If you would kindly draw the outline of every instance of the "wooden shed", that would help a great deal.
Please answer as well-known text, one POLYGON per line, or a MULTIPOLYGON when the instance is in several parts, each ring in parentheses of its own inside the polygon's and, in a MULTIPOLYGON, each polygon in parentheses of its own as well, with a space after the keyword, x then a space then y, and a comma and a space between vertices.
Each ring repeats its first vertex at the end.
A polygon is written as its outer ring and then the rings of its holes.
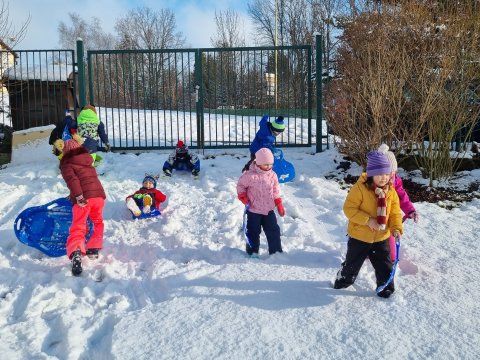
POLYGON ((44 65, 43 69, 40 67, 28 67, 15 65, 4 72, 3 81, 8 91, 9 102, 12 126, 14 131, 53 124, 64 118, 65 109, 74 109, 74 75, 72 66, 58 65, 44 65))

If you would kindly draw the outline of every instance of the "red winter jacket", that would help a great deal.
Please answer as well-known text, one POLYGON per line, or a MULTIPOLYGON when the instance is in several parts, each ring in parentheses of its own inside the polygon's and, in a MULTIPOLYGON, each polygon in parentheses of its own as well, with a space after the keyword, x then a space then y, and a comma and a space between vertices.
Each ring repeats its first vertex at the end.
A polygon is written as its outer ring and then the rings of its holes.
POLYGON ((144 195, 148 194, 149 195, 154 199, 154 203, 153 206, 157 209, 159 209, 160 204, 165 201, 166 201, 167 196, 160 191, 161 190, 155 189, 147 189, 143 187, 142 187, 133 194, 126 197, 125 201, 129 198, 133 198, 134 200, 138 199, 136 195, 144 195))
POLYGON ((70 191, 69 199, 75 204, 77 195, 83 195, 85 199, 100 197, 105 199, 106 197, 103 187, 98 177, 95 169, 92 165, 93 160, 91 156, 84 147, 80 147, 67 152, 62 158, 60 162, 60 167, 61 173, 70 191))

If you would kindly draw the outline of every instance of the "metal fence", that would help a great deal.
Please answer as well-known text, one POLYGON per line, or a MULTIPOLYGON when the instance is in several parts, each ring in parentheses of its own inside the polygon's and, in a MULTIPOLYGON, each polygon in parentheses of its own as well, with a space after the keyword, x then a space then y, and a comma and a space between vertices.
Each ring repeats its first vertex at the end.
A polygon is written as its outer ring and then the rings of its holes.
POLYGON ((162 50, 88 51, 89 101, 99 107, 100 116, 105 123, 114 148, 121 149, 170 148, 180 137, 193 147, 204 148, 247 147, 255 135, 260 117, 264 114, 285 116, 286 130, 277 141, 284 146, 311 146, 312 96, 311 71, 311 46, 294 47, 237 48, 162 50))
POLYGON ((27 50, 13 51, 1 50, 0 71, 1 75, 0 120, 1 125, 12 127, 14 131, 56 123, 64 117, 65 109, 74 107, 76 87, 74 72, 74 50, 27 50))
MULTIPOLYGON (((277 139, 277 145, 284 147, 293 146, 310 146, 317 133, 317 144, 327 137, 318 109, 321 109, 321 87, 317 90, 312 71, 312 50, 310 46, 227 48, 155 50, 106 50, 88 51, 84 58, 83 43, 78 41, 76 57, 73 50, 40 50, 0 51, 2 56, 0 66, 2 89, 0 101, 0 144, 5 143, 3 133, 57 123, 63 119, 65 109, 75 110, 76 116, 83 105, 90 103, 97 107, 100 119, 105 123, 112 148, 134 150, 172 148, 179 138, 194 148, 217 148, 248 147, 256 133, 261 116, 268 114, 272 117, 283 115, 286 122, 286 129, 277 139)), ((320 58, 318 48, 316 58, 320 58)), ((315 71, 320 72, 317 64, 315 71)))

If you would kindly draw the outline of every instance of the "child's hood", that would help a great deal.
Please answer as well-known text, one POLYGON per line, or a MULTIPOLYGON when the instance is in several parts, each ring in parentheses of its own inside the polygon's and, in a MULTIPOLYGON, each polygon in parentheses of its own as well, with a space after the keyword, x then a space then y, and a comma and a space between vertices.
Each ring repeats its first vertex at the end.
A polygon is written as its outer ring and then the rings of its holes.
POLYGON ((88 123, 92 124, 100 124, 100 121, 97 115, 93 110, 89 109, 85 109, 80 112, 78 117, 77 120, 77 126, 88 123))

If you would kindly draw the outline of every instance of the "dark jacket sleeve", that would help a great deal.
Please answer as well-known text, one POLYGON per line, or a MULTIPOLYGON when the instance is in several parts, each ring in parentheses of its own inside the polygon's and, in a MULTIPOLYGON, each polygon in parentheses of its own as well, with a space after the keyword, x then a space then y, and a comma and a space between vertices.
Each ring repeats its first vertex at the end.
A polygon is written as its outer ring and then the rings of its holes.
POLYGON ((109 142, 108 137, 105 130, 105 126, 103 122, 101 120, 100 123, 98 127, 98 133, 102 142, 105 144, 108 144, 109 142))

